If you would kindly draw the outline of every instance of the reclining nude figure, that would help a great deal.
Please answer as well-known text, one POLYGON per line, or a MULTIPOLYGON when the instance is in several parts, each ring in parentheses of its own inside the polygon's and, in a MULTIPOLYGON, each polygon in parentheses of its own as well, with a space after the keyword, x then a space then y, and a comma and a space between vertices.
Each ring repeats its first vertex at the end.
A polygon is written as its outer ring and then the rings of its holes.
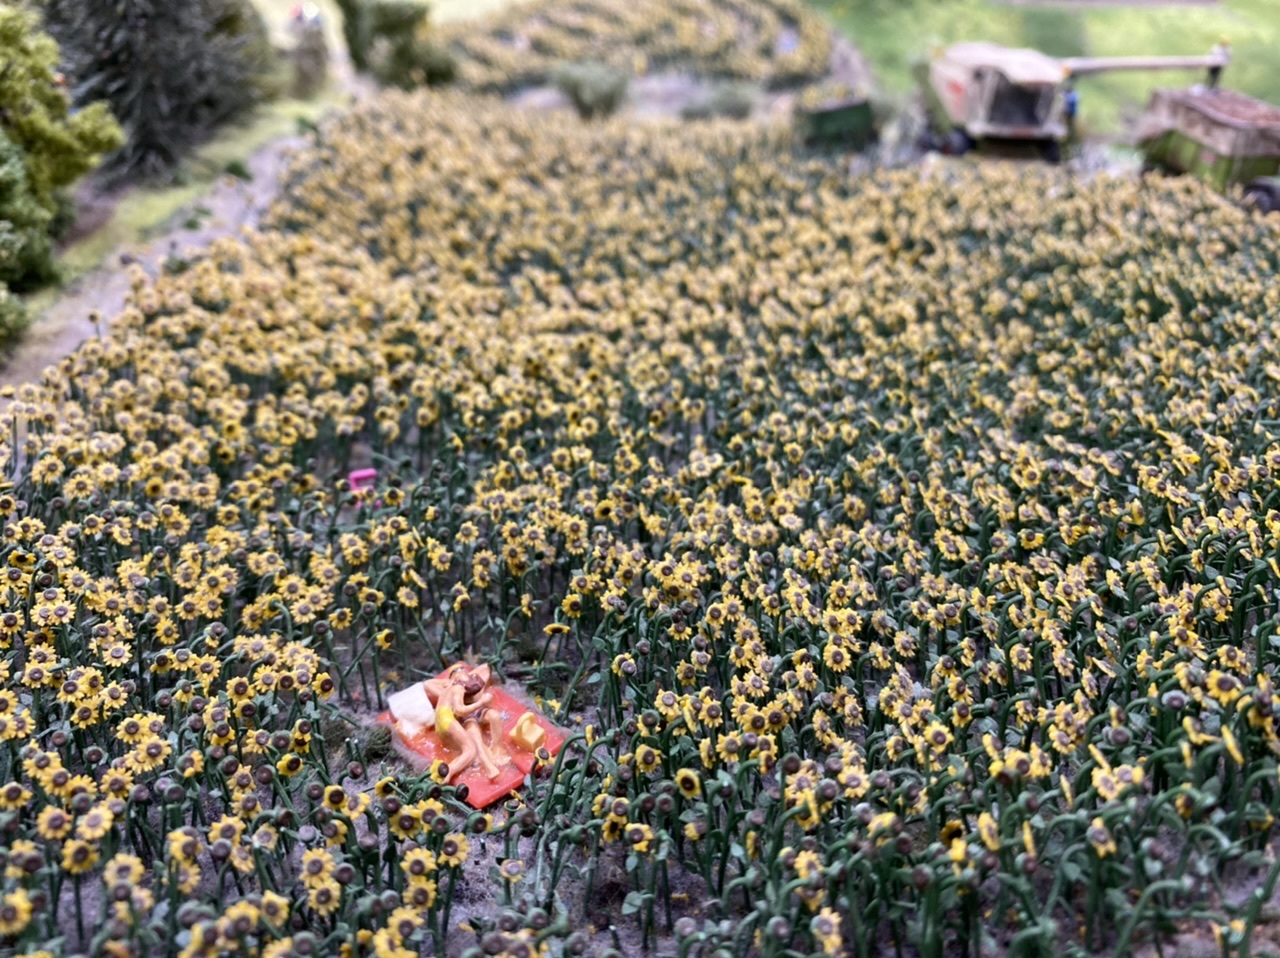
POLYGON ((491 709, 493 697, 489 691, 490 671, 487 665, 473 669, 463 663, 450 668, 447 677, 426 680, 423 684, 428 695, 435 700, 435 727, 441 741, 449 748, 459 753, 450 764, 448 781, 452 782, 478 762, 487 778, 496 780, 502 771, 499 763, 507 763, 508 757, 501 748, 502 717, 491 709))

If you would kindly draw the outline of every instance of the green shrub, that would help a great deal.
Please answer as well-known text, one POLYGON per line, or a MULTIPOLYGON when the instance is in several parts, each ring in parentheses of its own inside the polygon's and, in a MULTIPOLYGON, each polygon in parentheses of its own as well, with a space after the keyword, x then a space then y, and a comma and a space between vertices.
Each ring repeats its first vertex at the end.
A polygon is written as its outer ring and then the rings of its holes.
POLYGON ((418 0, 362 0, 369 17, 371 31, 374 36, 393 36, 416 31, 427 19, 429 12, 428 5, 418 0))
POLYGON ((60 53, 56 41, 39 30, 39 20, 31 13, 7 5, 0 7, 0 49, 5 52, 0 64, 0 130, 19 152, 26 171, 27 187, 37 203, 51 214, 57 210, 58 192, 92 169, 101 155, 120 146, 121 132, 106 105, 85 100, 81 109, 73 114, 58 71, 60 53))
POLYGON ((104 104, 93 104, 73 114, 57 68, 60 54, 55 40, 39 30, 39 21, 32 13, 9 6, 0 8, 0 47, 6 54, 0 69, 0 284, 6 289, 0 307, 0 339, 13 326, 17 301, 8 296, 8 288, 27 289, 54 279, 53 238, 69 229, 75 211, 64 189, 94 166, 101 155, 121 145, 123 135, 104 104))
POLYGON ((366 71, 368 67, 368 52, 371 42, 368 19, 361 0, 335 0, 342 15, 342 29, 349 56, 354 67, 360 71, 366 71))
POLYGON ((725 118, 742 120, 750 117, 755 102, 757 91, 752 85, 740 83, 724 83, 717 85, 705 95, 682 109, 681 114, 682 118, 688 120, 701 120, 717 118, 725 118))
POLYGON ((375 65, 374 46, 381 39, 396 45, 412 40, 429 14, 429 7, 418 0, 335 0, 343 18, 343 33, 353 65, 362 72, 371 71, 375 65))
POLYGON ((41 0, 48 29, 62 45, 68 72, 74 77, 78 102, 106 99, 123 125, 128 141, 107 162, 114 177, 144 178, 168 176, 186 152, 215 127, 244 113, 273 89, 272 52, 264 24, 249 0, 81 0, 41 0))
POLYGON ((620 71, 601 62, 567 64, 557 69, 553 78, 557 87, 569 97, 581 117, 588 120, 610 116, 616 112, 625 100, 628 86, 628 76, 620 71))
POLYGON ((53 212, 40 203, 32 190, 22 153, 12 141, 0 132, 0 283, 17 288, 28 288, 52 279, 55 275, 52 253, 51 229, 54 217, 53 212))
POLYGON ((23 302, 9 291, 5 284, 0 283, 0 346, 8 346, 22 334, 29 325, 30 321, 30 316, 23 302))
POLYGON ((423 86, 436 86, 450 83, 455 79, 457 72, 457 61, 453 54, 445 48, 432 40, 409 36, 399 40, 386 42, 385 49, 375 49, 371 65, 373 74, 380 84, 407 89, 423 86))
POLYGON ((285 60, 272 44, 268 27, 253 0, 207 0, 212 26, 212 35, 220 42, 228 42, 241 45, 241 59, 248 69, 255 94, 261 100, 271 100, 283 95, 287 90, 289 73, 285 60))
POLYGON ((77 211, 73 196, 68 191, 64 190, 55 194, 55 202, 49 229, 50 234, 55 242, 66 237, 70 232, 75 223, 77 211))
POLYGON ((457 73, 457 63, 452 53, 428 36, 425 29, 429 10, 426 4, 412 0, 337 0, 343 15, 343 30, 353 64, 361 71, 372 73, 381 85, 408 89, 425 85, 439 85, 452 82, 457 73))

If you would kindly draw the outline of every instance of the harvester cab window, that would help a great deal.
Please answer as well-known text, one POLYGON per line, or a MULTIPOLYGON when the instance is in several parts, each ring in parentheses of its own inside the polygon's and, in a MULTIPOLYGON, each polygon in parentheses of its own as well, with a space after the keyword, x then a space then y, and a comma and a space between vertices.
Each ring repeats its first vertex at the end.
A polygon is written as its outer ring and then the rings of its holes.
POLYGON ((992 96, 989 123, 1005 126, 1039 126, 1047 121, 1053 98, 1053 88, 1045 85, 1016 85, 1000 74, 996 74, 994 90, 992 96))

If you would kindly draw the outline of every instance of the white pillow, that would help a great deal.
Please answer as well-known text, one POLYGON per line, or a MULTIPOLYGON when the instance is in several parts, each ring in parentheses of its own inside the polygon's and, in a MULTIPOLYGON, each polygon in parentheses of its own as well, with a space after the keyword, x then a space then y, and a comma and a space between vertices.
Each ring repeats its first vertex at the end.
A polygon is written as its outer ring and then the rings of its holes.
POLYGON ((388 697, 388 703, 391 714, 398 724, 402 735, 412 738, 418 735, 422 730, 435 727, 435 709, 426 692, 424 683, 419 682, 388 697))

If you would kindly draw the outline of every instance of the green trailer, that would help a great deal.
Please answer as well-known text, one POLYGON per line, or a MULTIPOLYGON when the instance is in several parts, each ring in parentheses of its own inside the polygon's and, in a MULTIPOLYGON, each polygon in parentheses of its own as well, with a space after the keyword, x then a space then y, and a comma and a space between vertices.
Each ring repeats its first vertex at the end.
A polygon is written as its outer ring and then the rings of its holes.
POLYGON ((1280 109, 1237 91, 1199 87, 1187 90, 1156 90, 1136 130, 1146 167, 1194 175, 1224 194, 1239 187, 1251 204, 1265 211, 1280 210, 1280 109))
POLYGON ((807 147, 830 147, 862 150, 875 140, 877 132, 873 108, 868 98, 860 92, 841 86, 836 87, 818 86, 804 92, 795 104, 793 117, 796 136, 807 147))

